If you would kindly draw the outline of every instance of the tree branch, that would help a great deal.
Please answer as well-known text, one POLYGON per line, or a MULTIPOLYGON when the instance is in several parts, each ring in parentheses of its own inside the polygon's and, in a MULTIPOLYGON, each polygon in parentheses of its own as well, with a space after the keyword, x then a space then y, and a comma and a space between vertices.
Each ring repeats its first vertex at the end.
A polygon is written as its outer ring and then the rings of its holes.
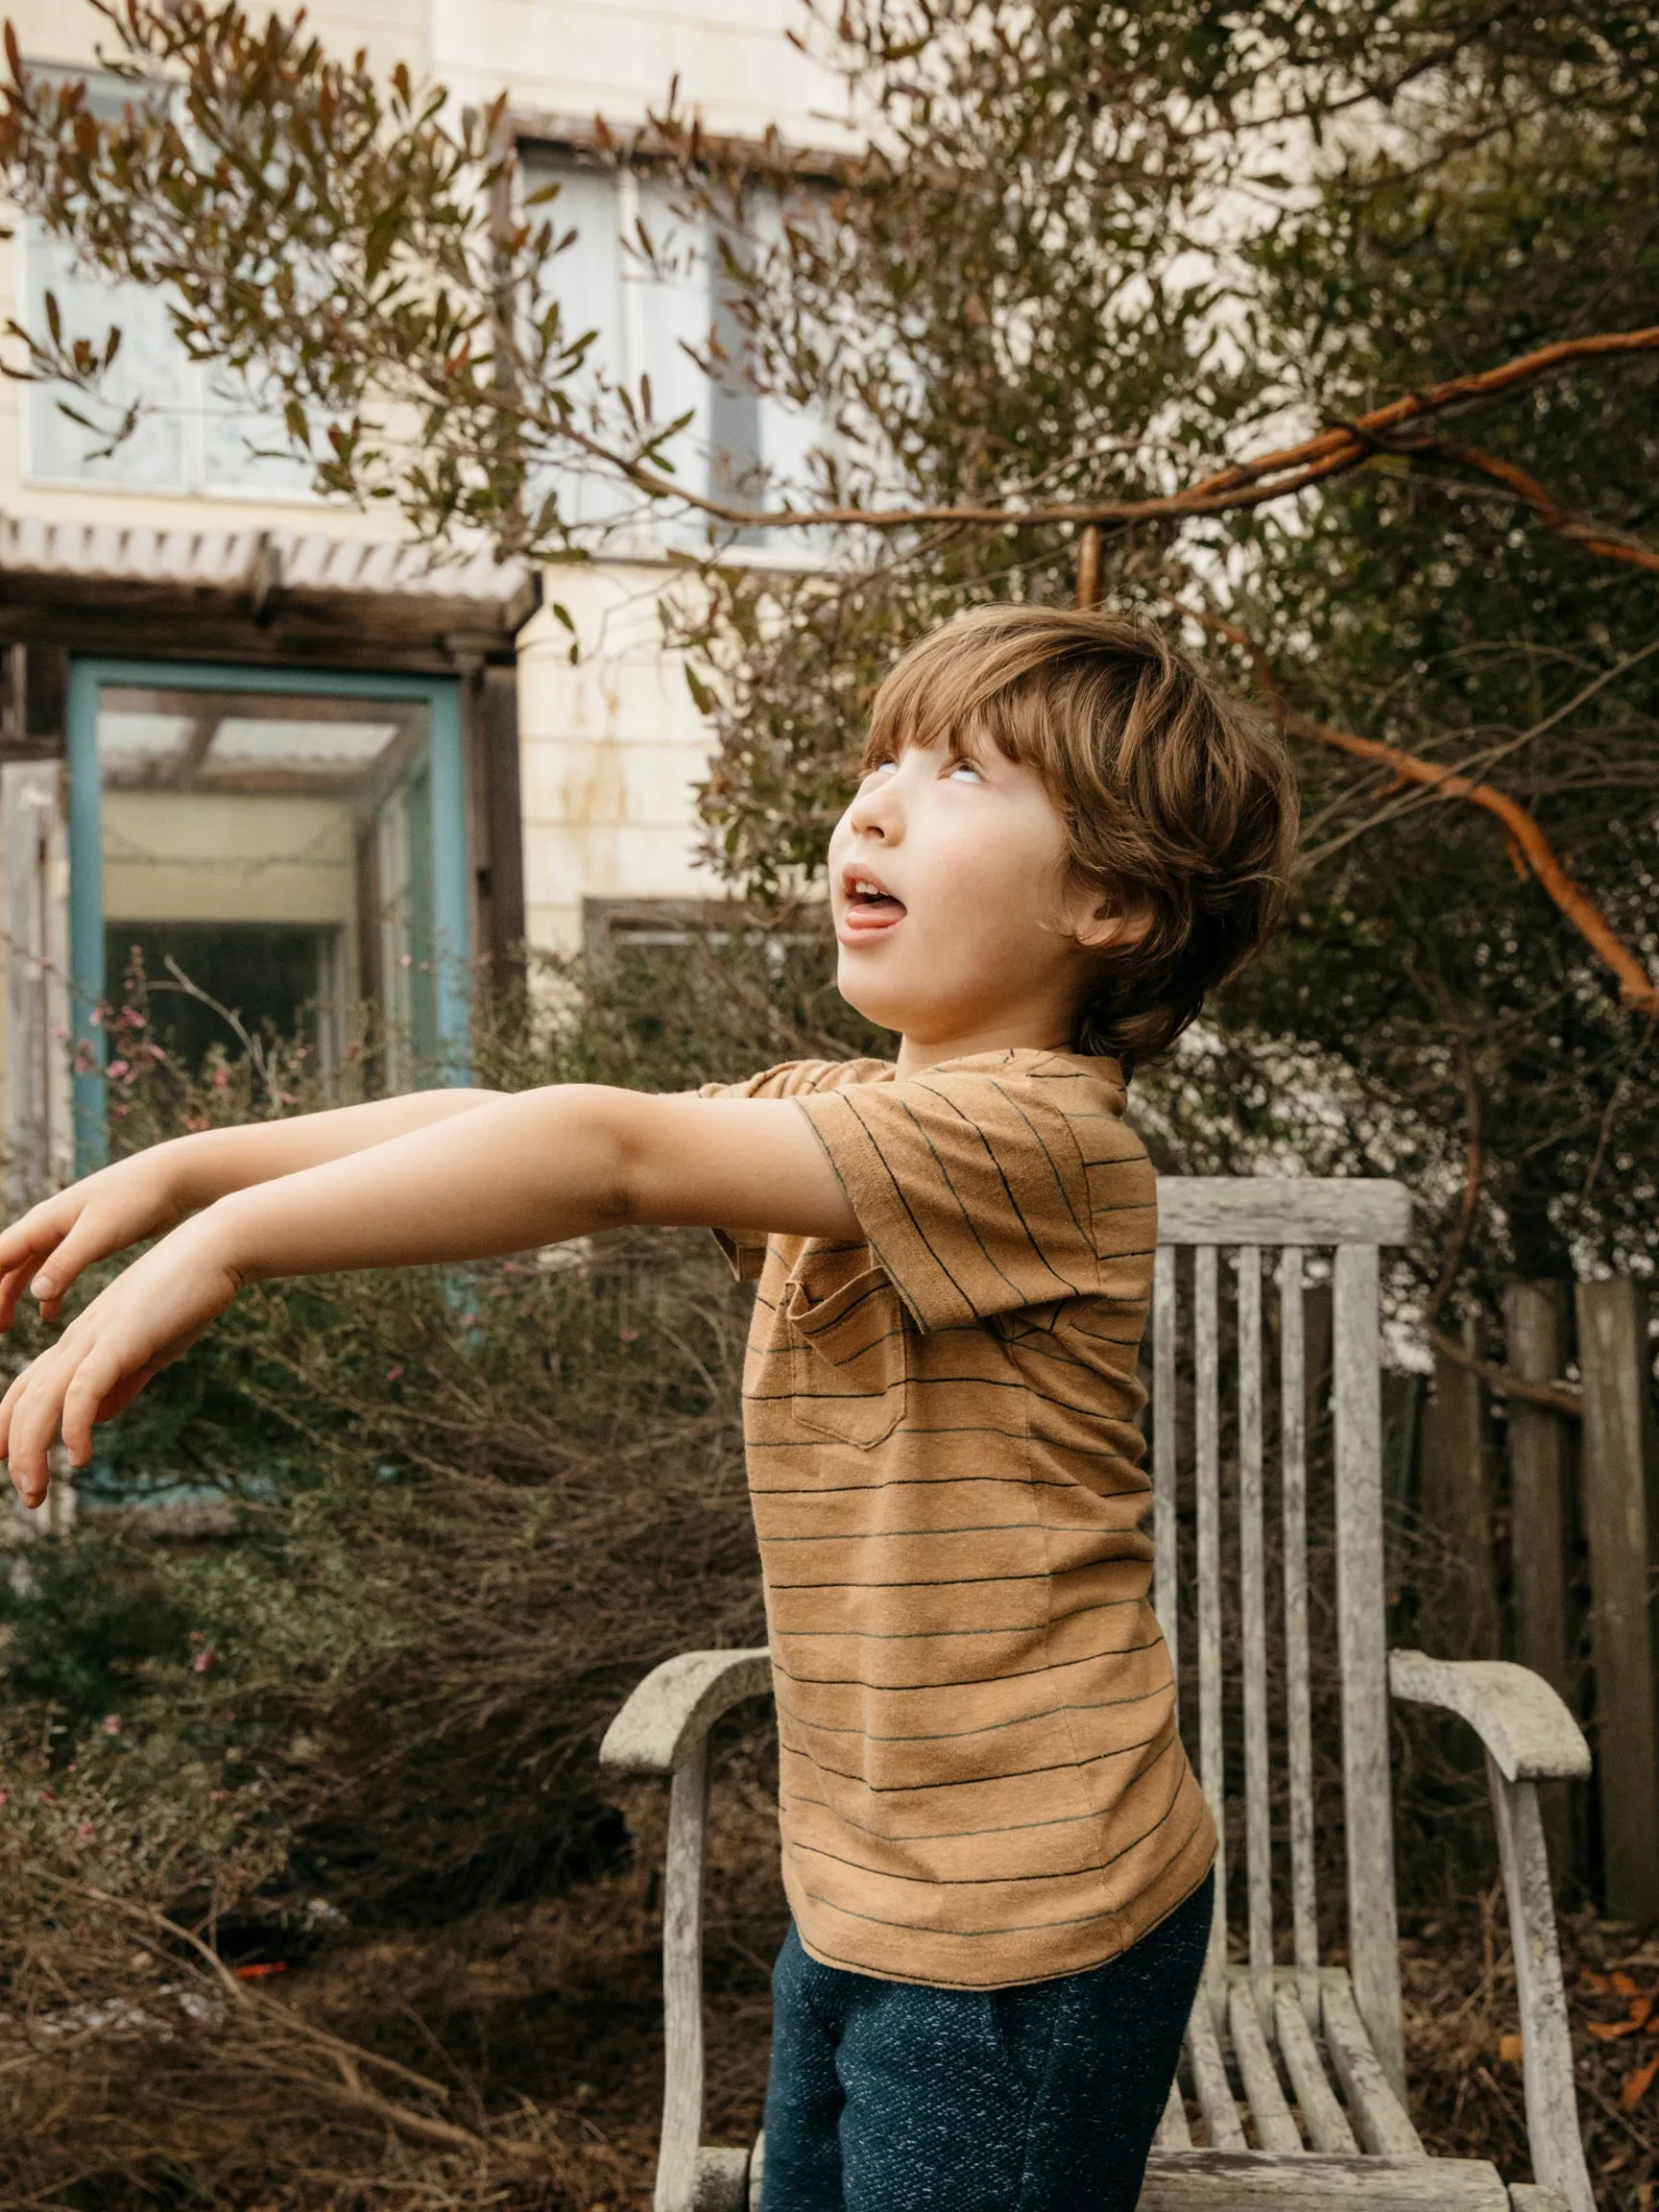
POLYGON ((1406 423, 1468 403, 1506 395, 1578 363, 1659 351, 1659 325, 1636 331, 1604 333, 1556 343, 1498 366, 1423 388, 1298 443, 1231 465, 1179 493, 1136 500, 1080 499, 1012 506, 1004 499, 911 508, 873 509, 861 506, 763 510, 743 508, 694 492, 562 421, 557 433, 650 497, 673 500, 710 518, 749 531, 850 526, 887 530, 946 523, 987 525, 1128 524, 1212 515, 1263 505, 1374 461, 1387 434, 1406 423))
POLYGON ((1574 1420, 1582 1418, 1582 1402, 1567 1382, 1541 1383, 1523 1379, 1472 1354, 1460 1341, 1431 1324, 1425 1330, 1430 1342, 1436 1352, 1476 1375, 1496 1393, 1517 1399, 1574 1420))
POLYGON ((1223 637, 1249 656, 1267 704, 1286 733, 1387 768, 1399 781, 1420 785, 1438 797, 1461 799, 1492 815, 1503 826, 1512 857, 1525 872, 1529 870, 1545 893, 1619 980, 1621 1001, 1630 1012, 1659 1020, 1659 988, 1641 960, 1618 936, 1588 894, 1571 877, 1534 818, 1520 803, 1493 787, 1379 740, 1367 738, 1291 708, 1261 646, 1241 628, 1166 590, 1161 594, 1172 607, 1211 632, 1223 637))
POLYGON ((1631 565, 1659 575, 1659 550, 1641 539, 1565 509, 1540 482, 1514 464, 1479 448, 1446 441, 1424 439, 1394 449, 1439 460, 1483 474, 1532 509, 1546 528, 1593 556, 1631 565))

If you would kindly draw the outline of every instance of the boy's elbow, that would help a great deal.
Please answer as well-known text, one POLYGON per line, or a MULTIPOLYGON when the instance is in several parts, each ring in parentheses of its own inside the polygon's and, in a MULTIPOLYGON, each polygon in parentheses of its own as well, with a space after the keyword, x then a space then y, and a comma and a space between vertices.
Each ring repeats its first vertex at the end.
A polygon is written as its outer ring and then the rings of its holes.
POLYGON ((601 1227, 612 1228, 650 1225, 659 1218, 657 1186, 661 1156, 661 1138, 653 1110, 661 1102, 646 1094, 600 1086, 586 1087, 584 1120, 594 1142, 589 1194, 601 1227))

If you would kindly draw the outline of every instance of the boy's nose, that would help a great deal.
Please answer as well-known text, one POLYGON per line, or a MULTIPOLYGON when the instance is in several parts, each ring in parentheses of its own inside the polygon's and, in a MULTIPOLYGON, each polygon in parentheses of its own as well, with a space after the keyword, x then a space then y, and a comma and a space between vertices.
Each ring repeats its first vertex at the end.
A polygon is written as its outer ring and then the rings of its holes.
POLYGON ((891 844, 902 830, 902 810, 897 788, 898 776, 891 776, 878 781, 860 790, 848 810, 847 821, 853 831, 891 844))

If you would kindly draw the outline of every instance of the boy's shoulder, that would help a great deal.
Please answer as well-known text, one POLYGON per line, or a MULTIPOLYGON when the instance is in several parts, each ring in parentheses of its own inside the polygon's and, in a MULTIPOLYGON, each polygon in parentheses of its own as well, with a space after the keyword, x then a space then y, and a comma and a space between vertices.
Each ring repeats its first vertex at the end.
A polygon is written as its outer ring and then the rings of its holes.
MULTIPOLYGON (((795 1096, 835 1169, 877 1261, 923 1330, 979 1322, 1018 1310, 1118 1291, 1118 1262, 1148 1254, 1156 1238, 1156 1181, 1144 1148, 1123 1118, 1126 1094, 1117 1061, 1060 1049, 1000 1048, 941 1062, 900 1080, 878 1063, 822 1064, 795 1096)), ((808 1306, 821 1287, 813 1281, 801 1285, 808 1306)))

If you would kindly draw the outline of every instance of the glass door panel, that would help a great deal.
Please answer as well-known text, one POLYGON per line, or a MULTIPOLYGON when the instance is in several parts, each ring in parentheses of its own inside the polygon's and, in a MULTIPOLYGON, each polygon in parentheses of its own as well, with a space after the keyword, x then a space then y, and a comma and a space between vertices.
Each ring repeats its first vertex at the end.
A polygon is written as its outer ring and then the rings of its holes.
POLYGON ((251 675, 139 664, 79 663, 71 685, 72 886, 77 996, 86 1008, 117 993, 134 956, 143 965, 157 1039, 196 1064, 216 1045, 233 1056, 265 1032, 303 1033, 325 1072, 337 1067, 365 1008, 382 1036, 387 1089, 434 1079, 457 1046, 457 1005, 463 1013, 466 902, 457 709, 452 685, 417 680, 251 675))

